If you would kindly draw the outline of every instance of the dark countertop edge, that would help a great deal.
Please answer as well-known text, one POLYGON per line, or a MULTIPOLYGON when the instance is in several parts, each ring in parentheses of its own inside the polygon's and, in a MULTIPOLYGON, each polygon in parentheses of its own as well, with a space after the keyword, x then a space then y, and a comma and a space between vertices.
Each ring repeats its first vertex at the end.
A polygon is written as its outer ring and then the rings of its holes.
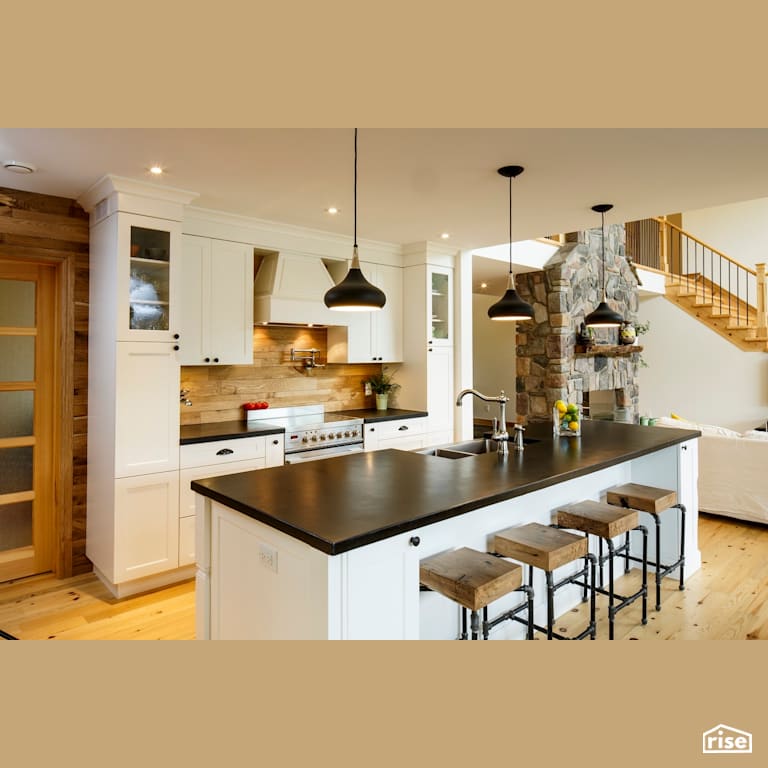
MULTIPOLYGON (((701 436, 701 431, 674 429, 676 435, 656 446, 629 452, 615 459, 609 459, 592 465, 545 478, 498 493, 473 500, 452 508, 369 532, 365 534, 334 543, 318 537, 309 532, 291 525, 259 510, 234 501, 228 497, 191 481, 192 490, 303 542, 329 555, 336 555, 413 530, 449 519, 483 507, 530 493, 662 450, 701 436)), ((564 437, 560 440, 574 439, 564 437)))
MULTIPOLYGON (((281 427, 272 426, 268 427, 263 427, 241 432, 234 432, 225 430, 218 434, 189 437, 180 437, 179 444, 186 445, 227 440, 271 435, 276 434, 283 434, 285 430, 281 427)), ((198 425, 189 425, 193 427, 198 425)))
POLYGON ((428 413, 425 411, 417 411, 394 409, 379 412, 368 409, 360 410, 346 410, 341 412, 351 416, 360 415, 363 419, 364 423, 375 423, 388 421, 414 418, 427 417, 428 413))

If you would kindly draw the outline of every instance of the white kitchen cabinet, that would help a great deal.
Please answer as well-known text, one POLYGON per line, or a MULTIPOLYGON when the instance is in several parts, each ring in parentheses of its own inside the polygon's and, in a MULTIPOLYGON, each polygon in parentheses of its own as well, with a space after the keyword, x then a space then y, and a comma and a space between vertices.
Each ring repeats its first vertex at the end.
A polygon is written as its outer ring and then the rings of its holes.
POLYGON ((186 365, 214 365, 251 364, 253 360, 253 247, 245 244, 188 235, 182 235, 183 256, 180 280, 180 363, 186 365))
POLYGON ((430 265, 427 268, 427 289, 428 323, 427 328, 429 346, 453 347, 453 337, 453 270, 449 268, 430 265))
POLYGON ((454 392, 454 360, 452 347, 429 347, 426 356, 426 375, 428 426, 427 430, 431 436, 430 444, 439 444, 453 441, 453 424, 456 396, 454 392))
POLYGON ((174 471, 119 479, 115 481, 114 581, 118 583, 149 576, 178 567, 178 493, 179 481, 178 472, 174 471))
POLYGON ((364 424, 364 450, 369 451, 393 448, 404 450, 415 450, 426 446, 427 418, 423 417, 385 421, 364 424))
POLYGON ((386 304, 381 310, 361 313, 348 313, 349 317, 345 318, 348 324, 343 326, 328 326, 328 363, 339 363, 401 362, 403 358, 403 270, 399 267, 361 262, 361 268, 365 277, 384 292, 386 297, 386 304))
POLYGON ((117 342, 116 349, 114 417, 115 424, 114 477, 119 478, 178 469, 179 401, 179 365, 171 345, 140 342, 117 342))
POLYGON ((179 566, 193 564, 195 560, 195 505, 196 495, 191 489, 191 482, 202 478, 215 477, 283 465, 284 461, 284 436, 280 434, 180 445, 179 498, 179 553, 179 566))
POLYGON ((179 309, 181 234, 184 207, 196 194, 120 177, 104 176, 78 200, 90 214, 89 260, 88 437, 86 553, 104 584, 118 597, 158 587, 191 576, 195 569, 178 569, 178 499, 180 347, 179 309))

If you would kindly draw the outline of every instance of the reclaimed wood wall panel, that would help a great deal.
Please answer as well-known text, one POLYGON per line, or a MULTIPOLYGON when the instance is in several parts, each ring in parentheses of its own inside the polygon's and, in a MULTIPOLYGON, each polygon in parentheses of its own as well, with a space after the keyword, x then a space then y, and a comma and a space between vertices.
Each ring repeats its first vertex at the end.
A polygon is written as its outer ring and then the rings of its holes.
POLYGON ((181 406, 181 424, 188 424, 244 419, 243 403, 261 399, 269 402, 271 408, 322 403, 328 411, 343 410, 375 407, 375 397, 364 395, 363 382, 366 377, 382 368, 381 364, 333 364, 308 372, 300 363, 290 361, 290 348, 306 349, 315 348, 321 350, 316 359, 325 363, 327 347, 327 331, 323 328, 299 328, 276 326, 255 326, 253 335, 254 349, 254 361, 252 365, 234 366, 184 366, 181 370, 181 387, 189 390, 188 399, 192 401, 192 406, 181 406))
POLYGON ((88 357, 89 227, 88 214, 73 200, 0 187, 0 258, 16 259, 50 263, 58 265, 64 303, 60 313, 62 330, 61 347, 65 354, 62 382, 66 390, 61 392, 62 413, 66 415, 62 427, 58 487, 65 490, 65 497, 60 499, 58 540, 57 575, 63 577, 90 571, 92 567, 85 554, 87 430, 88 357))

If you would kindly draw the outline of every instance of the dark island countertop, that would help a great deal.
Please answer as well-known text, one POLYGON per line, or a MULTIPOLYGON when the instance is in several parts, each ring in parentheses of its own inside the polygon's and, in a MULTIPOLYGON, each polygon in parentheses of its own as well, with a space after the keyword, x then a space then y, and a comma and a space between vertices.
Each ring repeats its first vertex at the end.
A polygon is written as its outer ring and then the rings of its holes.
POLYGON ((699 437, 700 431, 639 426, 605 421, 583 421, 581 438, 552 438, 551 424, 530 425, 525 434, 541 441, 527 446, 523 452, 511 451, 505 459, 495 453, 451 459, 392 449, 334 457, 329 459, 192 481, 193 490, 283 532, 327 554, 334 555, 511 498, 519 496, 699 437))
POLYGON ((343 413, 350 416, 363 419, 365 423, 373 423, 411 418, 428 417, 427 411, 417 411, 402 409, 391 408, 386 410, 366 409, 344 410, 343 413))
POLYGON ((180 445, 199 443, 276 434, 284 433, 284 428, 257 422, 248 422, 242 420, 238 421, 215 422, 180 426, 180 445))

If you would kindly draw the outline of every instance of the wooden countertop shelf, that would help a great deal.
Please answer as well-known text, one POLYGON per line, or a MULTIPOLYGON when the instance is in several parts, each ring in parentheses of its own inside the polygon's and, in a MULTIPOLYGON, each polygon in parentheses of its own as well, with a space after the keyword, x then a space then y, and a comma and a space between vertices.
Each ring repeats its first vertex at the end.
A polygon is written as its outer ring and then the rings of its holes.
POLYGON ((601 356, 610 357, 627 356, 634 353, 639 353, 643 351, 643 346, 639 345, 593 345, 587 346, 575 344, 575 354, 585 356, 601 356))

